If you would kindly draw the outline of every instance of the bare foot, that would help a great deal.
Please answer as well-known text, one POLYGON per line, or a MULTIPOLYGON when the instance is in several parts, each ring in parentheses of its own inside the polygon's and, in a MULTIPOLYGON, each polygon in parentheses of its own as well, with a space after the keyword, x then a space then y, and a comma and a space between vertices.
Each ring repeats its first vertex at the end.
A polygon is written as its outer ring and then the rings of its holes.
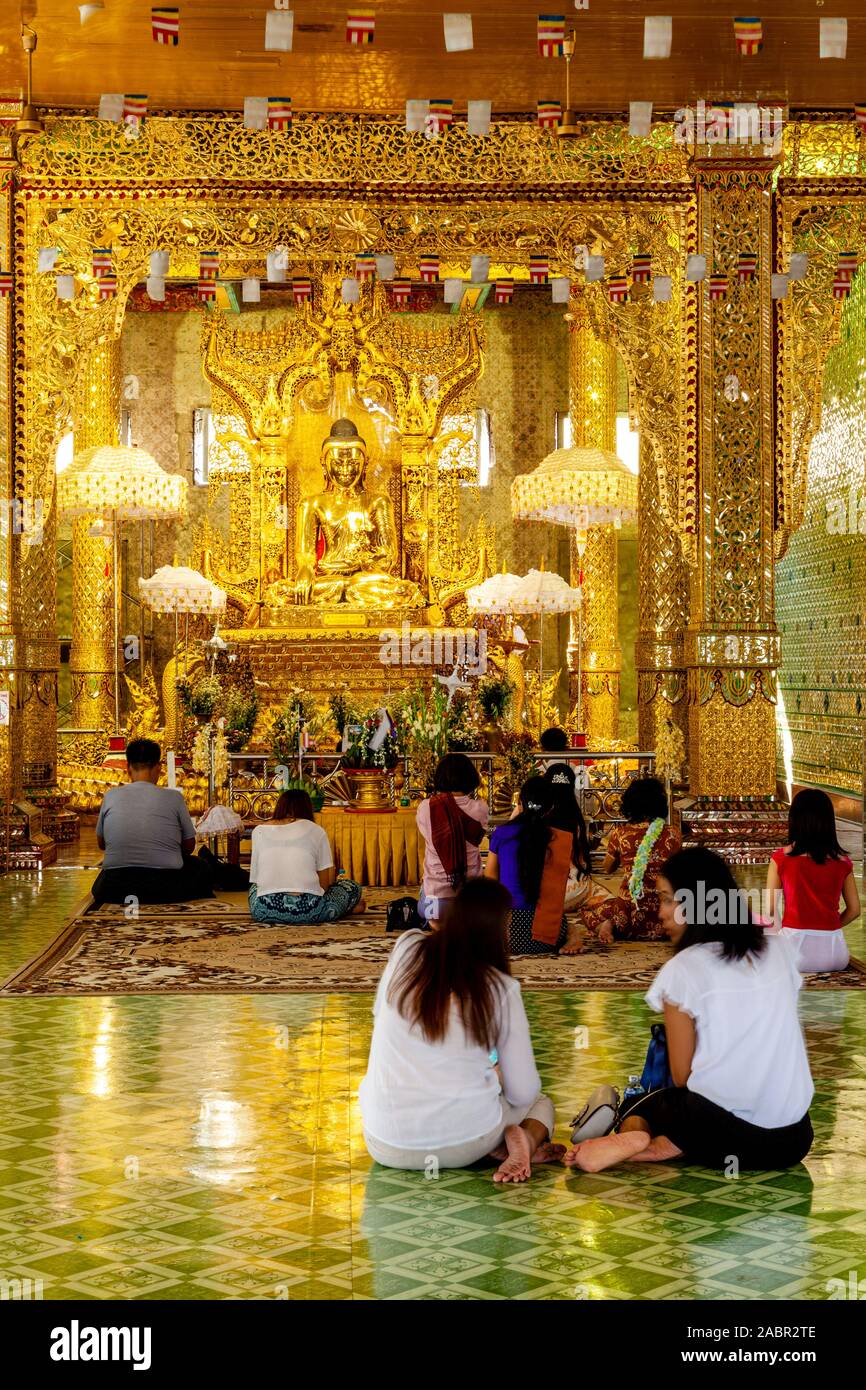
POLYGON ((367 909, 367 904, 366 899, 362 896, 356 905, 351 911, 351 915, 363 914, 367 909))
POLYGON ((531 1160, 532 1150, 529 1137, 525 1130, 519 1125, 511 1125, 506 1128, 504 1136, 508 1157, 492 1176, 495 1183, 527 1181, 531 1173, 531 1160))
POLYGON ((613 944, 614 938, 612 929, 608 927, 603 927, 599 929, 597 939, 600 944, 608 945, 613 944))
POLYGON ((490 1151, 488 1157, 498 1162, 501 1162, 508 1157, 508 1151, 505 1143, 490 1151))
POLYGON ((650 1137, 645 1131, 631 1131, 627 1133, 614 1134, 583 1141, 567 1151, 563 1161, 567 1166, 577 1167, 586 1172, 594 1173, 636 1156, 642 1150, 650 1145, 650 1137))
POLYGON ((566 940, 559 953, 562 955, 576 955, 581 953, 583 949, 583 933, 580 924, 571 922, 568 926, 566 940))
POLYGON ((665 1136, 660 1136, 651 1140, 649 1145, 641 1151, 631 1155, 629 1161, 646 1162, 665 1162, 681 1156, 683 1152, 665 1136))
POLYGON ((566 1151, 564 1145, 556 1143, 544 1142, 538 1146, 531 1158, 532 1165, 562 1162, 566 1151))

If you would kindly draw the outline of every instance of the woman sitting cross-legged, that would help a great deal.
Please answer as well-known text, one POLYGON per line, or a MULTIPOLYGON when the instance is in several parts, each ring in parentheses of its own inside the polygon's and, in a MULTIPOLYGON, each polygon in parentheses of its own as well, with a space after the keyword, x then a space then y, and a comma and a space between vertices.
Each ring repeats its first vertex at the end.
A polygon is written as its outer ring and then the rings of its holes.
POLYGON ((417 827, 425 843, 422 891, 417 905, 420 916, 434 922, 441 919, 460 886, 466 881, 481 874, 480 846, 486 832, 489 815, 488 803, 475 796, 481 781, 476 766, 464 753, 453 752, 445 755, 435 769, 433 794, 419 804, 416 815, 417 827))
POLYGON ((768 869, 767 892, 773 902, 780 890, 784 897, 784 914, 781 919, 781 931, 792 948, 799 970, 804 973, 843 971, 849 963, 849 952, 842 928, 860 916, 860 903, 852 863, 838 842, 833 804, 826 792, 812 788, 800 790, 792 800, 789 812, 789 844, 773 853, 768 869), (839 911, 840 897, 844 900, 844 911, 839 911))
POLYGON ((464 1168, 488 1156, 499 1162, 494 1181, 519 1182, 529 1178, 532 1164, 560 1159, 564 1146, 549 1144, 555 1121, 553 1103, 541 1093, 520 986, 511 976, 507 940, 511 898, 504 886, 480 877, 463 885, 434 932, 408 930, 398 939, 381 979, 374 1004, 374 1025, 367 1070, 359 1091, 365 1141, 370 1155, 383 1166, 405 1169, 464 1168))
POLYGON ((796 1003, 802 980, 788 946, 779 934, 767 934, 752 920, 747 901, 722 858, 706 849, 677 852, 664 866, 658 882, 661 918, 674 944, 674 956, 660 970, 646 997, 652 1010, 663 1012, 672 1085, 638 1098, 622 1112, 617 1133, 579 1143, 565 1155, 565 1163, 593 1173, 625 1160, 660 1161, 681 1157, 714 1169, 780 1169, 798 1163, 811 1148, 813 1133, 808 1111, 814 1089, 796 1003))
POLYGON ((361 885, 344 877, 335 880, 332 854, 326 832, 315 820, 310 796, 304 790, 289 790, 279 796, 272 821, 255 826, 252 835, 249 900, 250 911, 254 920, 267 923, 297 925, 330 922, 365 909, 361 885))
POLYGON ((516 816, 493 831, 484 876, 499 880, 510 891, 512 902, 509 937, 512 955, 537 954, 580 948, 580 926, 569 926, 565 913, 565 901, 572 865, 581 876, 589 873, 589 851, 583 819, 572 792, 567 817, 560 797, 545 776, 533 776, 521 788, 516 816))
POLYGON ((602 873, 610 874, 620 867, 624 875, 618 893, 602 902, 600 906, 584 910, 584 922, 589 931, 597 932, 599 942, 609 944, 614 940, 655 940, 664 936, 655 884, 660 865, 681 847, 681 836, 667 824, 668 803, 664 785, 655 777, 635 777, 622 794, 621 808, 626 824, 614 826, 609 835, 602 873))

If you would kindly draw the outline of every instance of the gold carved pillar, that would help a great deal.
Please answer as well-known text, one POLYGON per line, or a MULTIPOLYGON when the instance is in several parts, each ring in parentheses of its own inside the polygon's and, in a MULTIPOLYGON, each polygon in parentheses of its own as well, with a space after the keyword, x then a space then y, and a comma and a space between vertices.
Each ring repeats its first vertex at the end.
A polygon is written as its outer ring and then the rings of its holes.
MULTIPOLYGON (((582 656, 581 690, 578 690, 578 653, 582 615, 572 614, 568 655, 569 677, 569 705, 579 729, 587 734, 590 748, 594 741, 616 739, 618 732, 621 656, 618 638, 618 578, 616 530, 612 525, 590 527, 586 534, 586 545, 582 560, 578 552, 578 533, 571 536, 571 582, 576 585, 581 567, 583 571, 582 656)), ((617 356, 615 349, 594 336, 584 304, 573 300, 569 342, 569 395, 573 446, 616 452, 617 356)))
MULTIPOLYGON (((9 296, 0 299, 0 471, 0 636, 0 807, 18 794, 21 784, 21 675, 19 671, 21 639, 18 620, 18 571, 12 500, 16 495, 12 443, 13 435, 13 299, 9 296)), ((12 266, 12 181, 14 170, 8 136, 0 129, 0 268, 12 266)))
POLYGON ((430 518, 429 509, 429 440, 426 435, 403 433, 401 437, 401 494, 402 552, 405 562, 404 577, 415 580, 425 596, 429 595, 430 576, 429 571, 430 518))
POLYGON ((699 222, 698 251, 707 258, 707 278, 699 286, 699 474, 698 541, 684 660, 688 669, 690 788, 699 796, 771 796, 776 787, 775 708, 779 640, 774 618, 773 524, 774 480, 773 374, 773 322, 771 292, 772 160, 740 153, 719 159, 696 157, 699 222), (740 253, 758 256, 756 276, 738 284, 737 264, 740 253), (727 275, 728 287, 725 297, 710 301, 709 275, 727 275))
MULTIPOLYGON (((90 535, 96 517, 73 520, 72 644, 70 658, 72 693, 72 726, 79 728, 114 730, 114 626, 110 534, 107 527, 105 537, 90 535)), ((90 350, 77 378, 73 417, 74 451, 119 443, 120 375, 120 340, 112 339, 90 350)))
POLYGON ((686 677, 683 664, 683 638, 688 621, 689 599, 688 573, 678 537, 664 517, 661 506, 656 454, 648 438, 642 435, 640 445, 638 552, 638 636, 635 655, 638 677, 638 697, 639 745, 642 750, 655 750, 660 722, 669 717, 679 726, 686 740, 688 735, 688 713, 686 699, 686 677))

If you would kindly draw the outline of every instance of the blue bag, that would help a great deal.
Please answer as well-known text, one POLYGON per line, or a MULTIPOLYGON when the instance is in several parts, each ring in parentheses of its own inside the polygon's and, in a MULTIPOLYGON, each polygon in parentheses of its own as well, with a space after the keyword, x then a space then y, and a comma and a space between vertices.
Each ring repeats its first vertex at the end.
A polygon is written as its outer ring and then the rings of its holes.
POLYGON ((651 1024, 651 1038, 648 1046, 644 1068, 641 1077, 641 1085, 645 1093, 672 1087, 674 1083, 670 1073, 665 1028, 662 1023, 651 1024))

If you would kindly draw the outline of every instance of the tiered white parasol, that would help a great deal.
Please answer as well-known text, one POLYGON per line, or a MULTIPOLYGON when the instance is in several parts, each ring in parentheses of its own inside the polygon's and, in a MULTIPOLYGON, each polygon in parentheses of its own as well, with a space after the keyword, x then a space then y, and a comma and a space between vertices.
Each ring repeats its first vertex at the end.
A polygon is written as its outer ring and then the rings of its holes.
POLYGON ((189 567, 174 565, 161 566, 149 579, 139 579, 139 591, 143 604, 156 613, 206 614, 212 616, 224 611, 226 606, 226 593, 209 579, 189 567))

